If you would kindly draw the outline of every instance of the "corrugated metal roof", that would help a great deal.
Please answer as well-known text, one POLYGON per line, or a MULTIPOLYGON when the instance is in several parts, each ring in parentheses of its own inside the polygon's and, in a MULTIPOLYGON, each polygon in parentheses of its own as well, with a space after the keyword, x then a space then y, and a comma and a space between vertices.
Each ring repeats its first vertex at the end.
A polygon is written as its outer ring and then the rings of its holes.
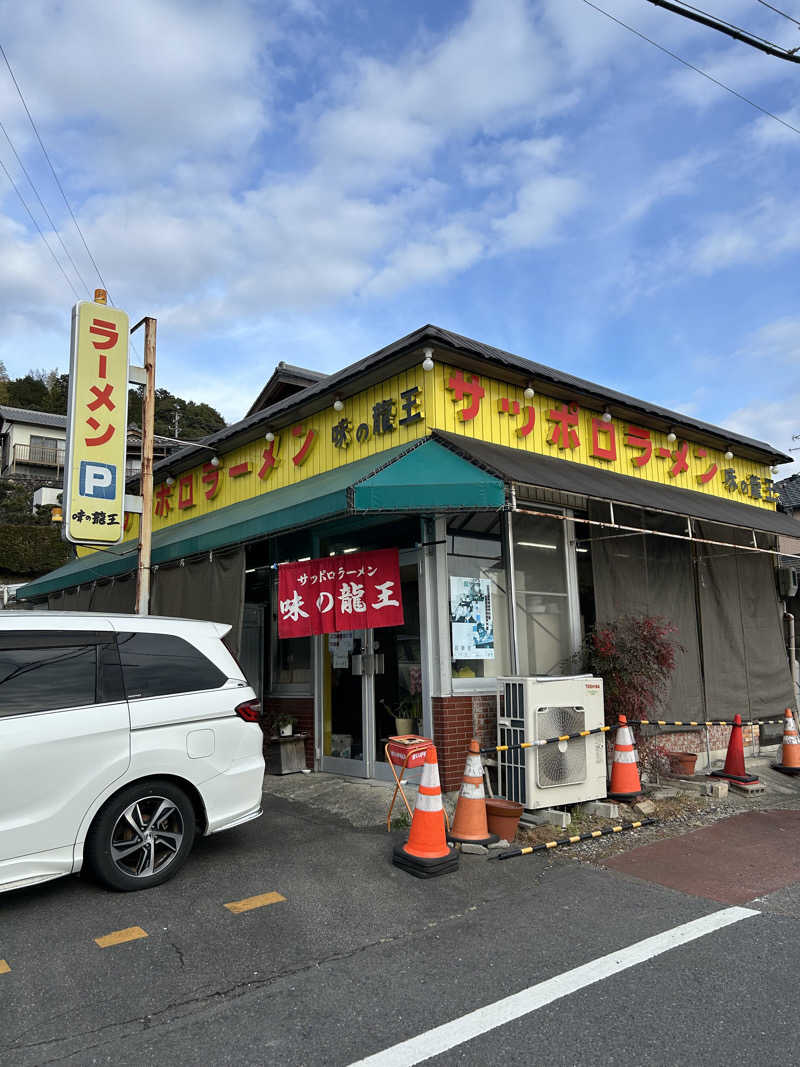
MULTIPOLYGON (((337 393, 346 397, 364 387, 363 379, 384 365, 405 357, 410 364, 412 353, 416 359, 420 349, 427 345, 460 357, 484 373, 491 373, 486 364, 504 370, 521 384, 530 380, 536 385, 583 396, 597 405, 598 410, 620 408, 627 414, 636 413, 665 427, 673 425, 693 431, 700 436, 758 453, 762 462, 790 462, 793 458, 778 451, 771 445, 641 400, 433 325, 428 324, 342 370, 331 375, 291 396, 202 439, 204 450, 230 448, 234 440, 240 443, 255 439, 266 427, 282 425, 295 409, 318 410, 323 397, 337 393)), ((197 450, 188 448, 155 465, 155 471, 187 469, 198 461, 197 450)))
POLYGON ((773 533, 797 536, 798 524, 787 515, 707 494, 644 480, 578 463, 475 440, 435 430, 433 437, 489 472, 510 481, 577 494, 588 498, 605 500, 668 512, 717 523, 773 533))

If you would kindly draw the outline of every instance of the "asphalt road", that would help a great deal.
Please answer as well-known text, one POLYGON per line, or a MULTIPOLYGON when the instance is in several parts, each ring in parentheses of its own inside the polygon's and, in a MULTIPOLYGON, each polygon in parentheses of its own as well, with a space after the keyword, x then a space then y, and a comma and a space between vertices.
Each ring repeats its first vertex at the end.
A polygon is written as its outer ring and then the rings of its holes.
POLYGON ((0 975, 0 1064, 72 1064, 347 1065, 424 1034, 412 1058, 402 1047, 380 1058, 381 1064, 669 1064, 790 1063, 799 1060, 792 985, 800 963, 800 886, 794 881, 759 897, 736 922, 673 948, 642 949, 643 958, 631 965, 623 950, 707 916, 716 923, 729 904, 647 881, 645 871, 597 870, 560 854, 529 856, 500 863, 464 856, 458 872, 426 882, 390 865, 391 844, 405 835, 353 830, 338 820, 276 798, 269 798, 263 819, 200 844, 180 876, 160 888, 137 894, 113 894, 77 877, 0 896, 0 956, 9 969, 0 975), (496 1003, 535 986, 520 1010, 500 1026, 496 1003), (238 913, 224 905, 264 894, 286 898, 238 913), (94 939, 136 927, 145 935, 101 948, 94 939), (455 1021, 443 1036, 428 1033, 455 1021))

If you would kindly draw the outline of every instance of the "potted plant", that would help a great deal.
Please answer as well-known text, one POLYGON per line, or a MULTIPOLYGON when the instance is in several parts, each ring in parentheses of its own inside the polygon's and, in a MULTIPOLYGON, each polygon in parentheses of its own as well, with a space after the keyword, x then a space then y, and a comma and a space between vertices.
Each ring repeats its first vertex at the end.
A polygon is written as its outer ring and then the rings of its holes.
POLYGON ((395 721, 395 730, 397 735, 410 734, 414 732, 418 710, 418 702, 412 697, 398 701, 394 706, 390 706, 386 701, 382 700, 380 702, 395 721))
POLYGON ((295 717, 284 713, 276 717, 274 724, 278 735, 282 737, 292 736, 295 725, 297 721, 295 717))

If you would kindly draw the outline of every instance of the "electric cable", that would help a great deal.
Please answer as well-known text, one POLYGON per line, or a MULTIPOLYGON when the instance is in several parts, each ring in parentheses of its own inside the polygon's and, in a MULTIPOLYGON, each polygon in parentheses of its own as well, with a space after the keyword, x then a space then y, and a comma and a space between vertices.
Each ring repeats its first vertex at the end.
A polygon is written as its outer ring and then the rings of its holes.
POLYGON ((777 45, 768 40, 685 3, 678 3, 673 0, 648 0, 651 4, 715 30, 749 46, 786 61, 800 63, 800 57, 796 55, 797 49, 790 50, 777 45))
POLYGON ((800 135, 800 128, 795 127, 786 121, 715 78, 706 72, 655 41, 589 0, 582 0, 582 2, 596 11, 671 57, 686 67, 694 71, 718 86, 793 132, 800 135))
POLYGON ((800 21, 777 8, 764 0, 756 0, 756 2, 761 4, 776 13, 782 16, 800 28, 800 21))
POLYGON ((2 45, 0 43, 0 53, 5 63, 43 153, 59 190, 88 256, 100 280, 103 287, 109 294, 109 300, 111 299, 108 287, 92 254, 66 195, 34 121, 2 45))
MULTIPOLYGON (((711 15, 707 12, 697 7, 682 0, 680 7, 712 21, 720 26, 744 35, 780 51, 786 51, 780 46, 769 40, 742 28, 715 15, 711 15)), ((655 0, 649 0, 658 6, 662 6, 655 0)))
POLYGON ((77 300, 80 300, 80 295, 73 284, 46 238, 42 230, 21 193, 11 174, 0 158, 0 166, 14 189, 42 239, 77 300))
POLYGON ((53 231, 84 289, 89 293, 89 287, 66 246, 35 185, 16 149, 3 123, 0 120, 0 127, 17 161, 41 207, 53 231))

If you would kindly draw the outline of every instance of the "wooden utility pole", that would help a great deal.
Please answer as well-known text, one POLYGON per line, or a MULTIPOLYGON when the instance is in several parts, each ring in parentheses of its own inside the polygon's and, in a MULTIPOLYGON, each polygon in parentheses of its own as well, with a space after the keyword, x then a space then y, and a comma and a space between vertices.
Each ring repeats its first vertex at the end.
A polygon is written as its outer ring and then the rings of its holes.
POLYGON ((140 492, 142 503, 138 556, 135 614, 149 615, 151 560, 153 480, 154 418, 155 392, 156 328, 156 318, 146 317, 142 320, 144 324, 144 368, 146 376, 142 406, 141 471, 140 492))

